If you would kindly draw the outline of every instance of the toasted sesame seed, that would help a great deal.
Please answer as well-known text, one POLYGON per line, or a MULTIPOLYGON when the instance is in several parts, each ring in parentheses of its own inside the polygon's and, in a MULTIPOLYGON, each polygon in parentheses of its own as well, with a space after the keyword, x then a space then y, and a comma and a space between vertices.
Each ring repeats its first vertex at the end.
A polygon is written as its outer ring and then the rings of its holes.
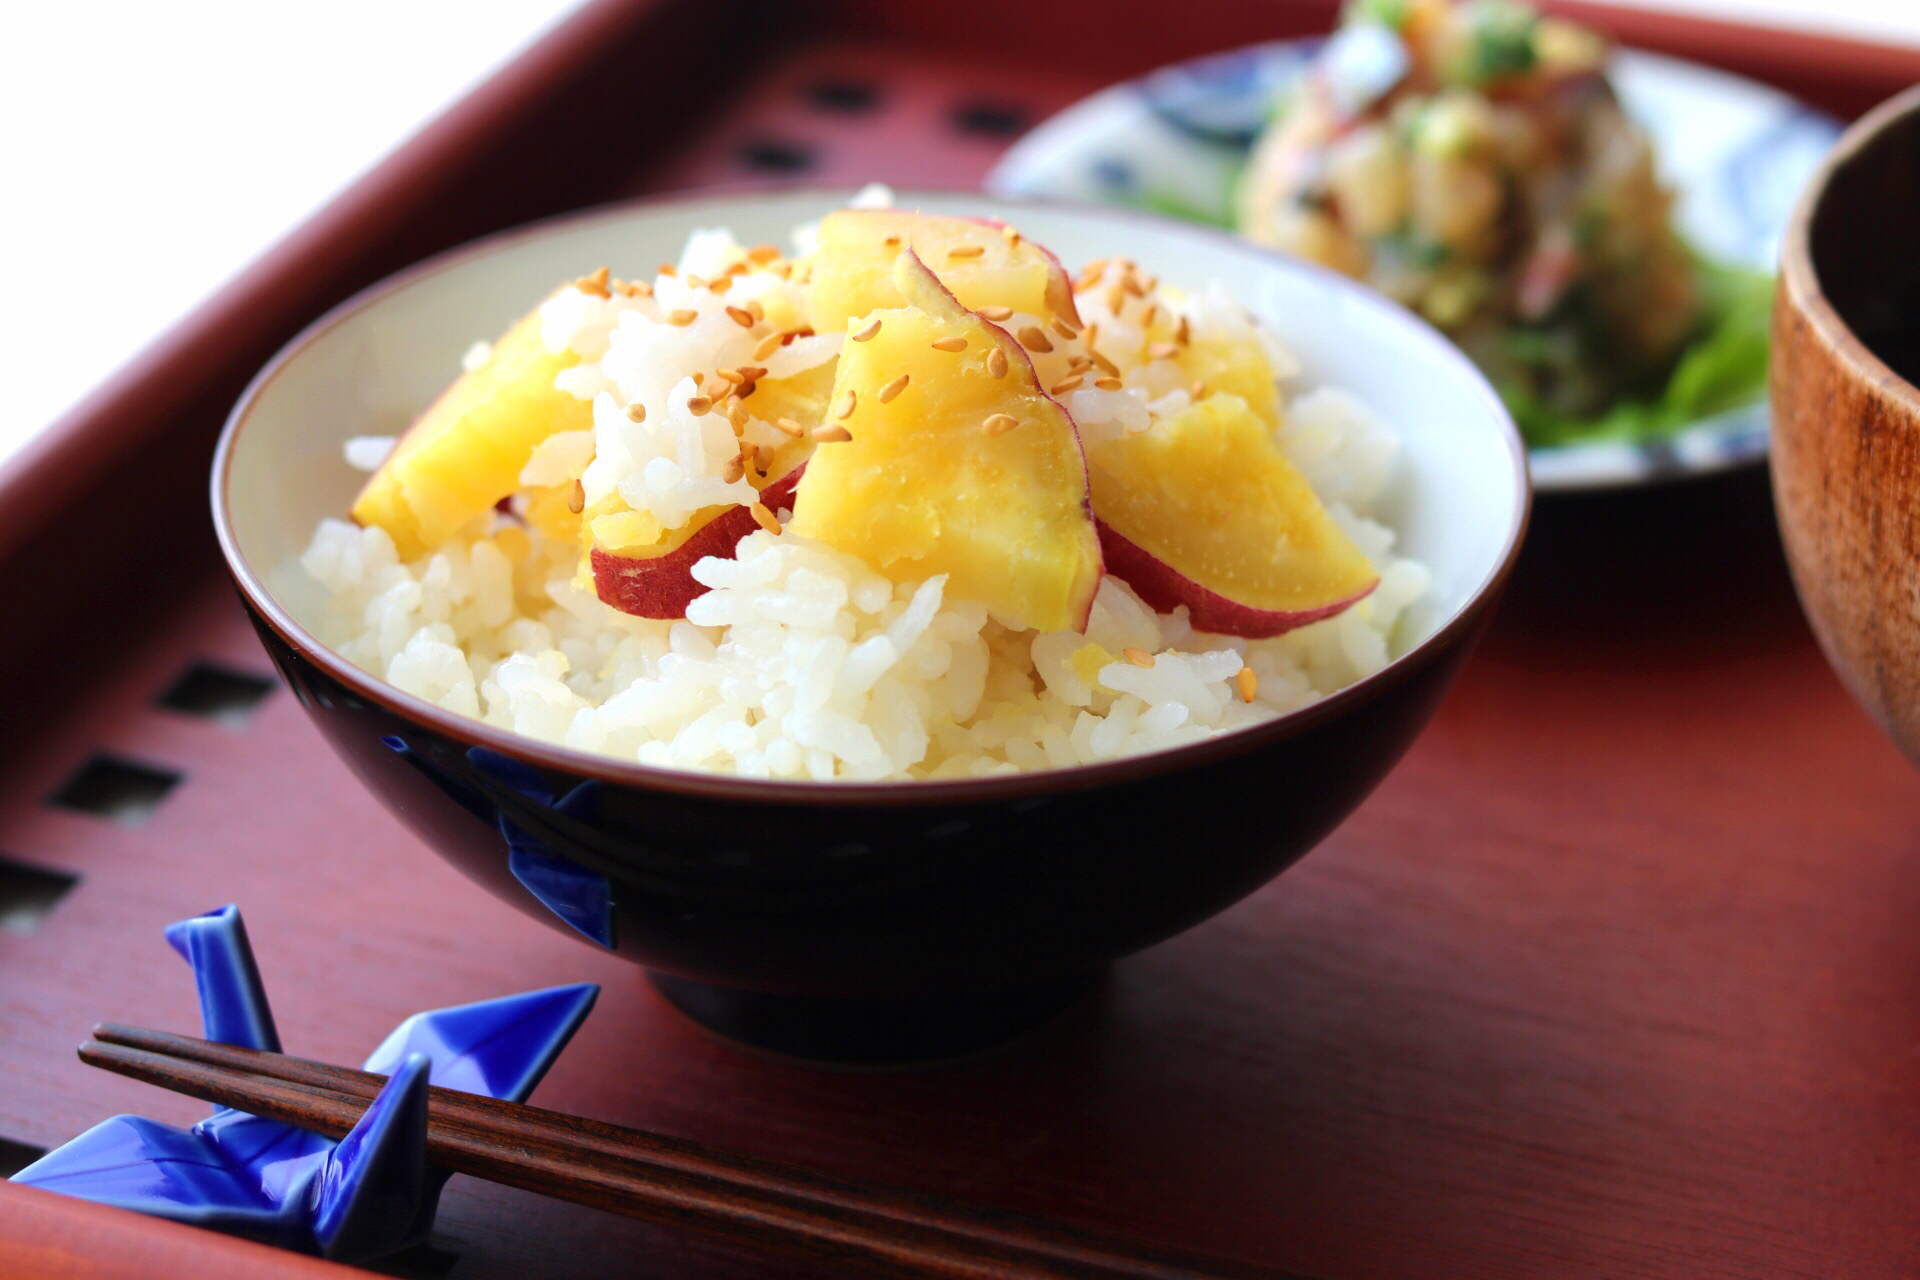
POLYGON ((1049 323, 1049 327, 1060 337, 1066 340, 1072 340, 1080 336, 1082 329, 1060 317, 1053 317, 1049 323))
POLYGON ((1204 380, 1197 380, 1191 384, 1190 393, 1191 397, 1196 400, 1204 398, 1210 390, 1204 380))
POLYGON ((583 511, 585 504, 584 488, 581 479, 575 478, 567 502, 568 508, 570 512, 577 515, 583 511))
POLYGON ((697 290, 705 287, 707 282, 705 277, 695 273, 688 273, 684 278, 685 283, 690 290, 697 290))
POLYGON ((745 464, 740 456, 736 455, 728 463, 723 473, 723 481, 730 484, 742 479, 746 469, 745 464))
POLYGON ((1082 269, 1082 275, 1090 275, 1097 278, 1105 273, 1109 260, 1105 258, 1096 258, 1086 263, 1082 269))
POLYGON ((1009 369, 1008 359, 1003 349, 997 346, 989 352, 986 363, 987 369, 991 376, 998 378, 1004 377, 1009 369))
POLYGON ((1013 430, 1020 425, 1019 420, 1011 415, 1003 413, 995 413, 986 418, 983 423, 983 431, 989 436, 997 436, 1013 430))
POLYGON ((780 348, 784 340, 784 335, 777 333, 772 333, 762 338, 756 345, 753 351, 753 358, 757 360, 764 359, 780 348))
POLYGON ((1022 238, 1018 230, 1009 224, 1004 224, 1000 228, 1003 236, 1010 245, 1017 245, 1022 238))
POLYGON ((604 280, 598 280, 590 276, 584 276, 577 279, 574 283, 574 287, 581 292, 604 299, 611 297, 611 292, 604 280))
POLYGON ((692 309, 681 308, 669 312, 666 318, 670 324, 682 327, 689 325, 698 318, 698 312, 692 309))
POLYGON ((744 374, 739 370, 730 368, 720 368, 715 371, 716 377, 736 386, 742 384, 747 380, 744 374))
POLYGON ((1143 310, 1139 318, 1139 323, 1143 329, 1150 328, 1158 315, 1159 309, 1158 304, 1149 302, 1143 310))
POLYGON ((982 318, 995 323, 1002 322, 1011 318, 1014 313, 1012 307, 996 305, 978 308, 977 312, 982 318))
POLYGON ((708 282, 706 286, 709 291, 715 294, 724 294, 731 288, 732 280, 730 276, 723 274, 708 282))
POLYGON ((743 328, 751 328, 755 325, 756 321, 752 313, 741 307, 729 305, 726 309, 727 316, 743 328))
POLYGON ((754 382, 766 376, 768 371, 764 366, 747 365, 741 367, 740 371, 749 382, 754 382))
POLYGON ((968 344, 966 338, 956 336, 940 338, 931 343, 932 348, 945 352, 956 352, 964 350, 968 344))
POLYGON ((1147 354, 1152 360, 1171 359, 1178 355, 1179 347, 1176 343, 1163 341, 1152 344, 1147 348, 1147 354))
POLYGON ((677 269, 672 263, 663 262, 659 264, 656 274, 660 276, 671 277, 677 275, 677 269))
POLYGON ((760 527, 768 532, 777 536, 782 532, 780 524, 772 511, 763 502, 755 502, 751 507, 751 514, 760 527))
POLYGON ((845 427, 836 425, 827 425, 814 428, 810 433, 811 437, 815 440, 822 443, 834 443, 851 441, 851 434, 845 427))
POLYGON ((1117 366, 1109 359, 1101 353, 1090 348, 1087 353, 1093 364, 1109 376, 1118 377, 1120 372, 1117 366))
POLYGON ((1027 325, 1020 329, 1017 336, 1022 345, 1031 350, 1042 353, 1050 353, 1053 349, 1053 345, 1044 332, 1036 325, 1027 325))
POLYGON ((1144 651, 1136 647, 1129 646, 1123 649, 1123 657, 1132 665, 1143 668, 1151 668, 1154 664, 1154 658, 1144 651))
POLYGON ((1237 690, 1244 703, 1250 703, 1254 700, 1257 690, 1257 677, 1254 671, 1249 667, 1243 666, 1237 674, 1235 680, 1237 690))
POLYGON ((695 395, 687 400, 685 406, 689 412, 695 416, 700 416, 709 412, 713 405, 712 399, 705 395, 695 395))
POLYGON ((781 256, 780 249, 770 244, 759 244, 747 250, 746 255, 750 261, 763 264, 775 260, 781 256))
POLYGON ((967 259, 979 257, 984 254, 984 246, 978 245, 962 245, 949 250, 948 256, 949 260, 960 259, 967 259))
POLYGON ((633 281, 629 287, 631 296, 646 298, 654 296, 654 286, 648 281, 633 281))
POLYGON ((1145 293, 1153 293, 1157 287, 1158 280, 1157 276, 1149 275, 1144 278, 1142 284, 1142 288, 1145 293))
POLYGON ((1095 380, 1094 386, 1100 390, 1113 391, 1122 389, 1123 383, 1118 377, 1105 376, 1095 380))
POLYGON ((1191 338, 1189 320, 1185 315, 1180 315, 1175 331, 1175 340, 1182 345, 1186 345, 1190 343, 1191 338))
POLYGON ((869 341, 879 333, 882 327, 882 321, 877 317, 872 319, 858 330, 849 335, 852 341, 861 342, 869 341))
POLYGON ((703 386, 706 376, 704 372, 695 370, 690 377, 697 390, 703 386))
POLYGON ((1084 354, 1074 354, 1069 359, 1068 372, 1073 373, 1083 372, 1094 367, 1093 361, 1084 354))
POLYGON ((799 423, 791 418, 781 417, 776 420, 773 425, 779 430, 789 436, 797 438, 805 434, 805 428, 799 423))
POLYGON ((1084 380, 1083 375, 1076 372, 1062 378, 1049 388, 1049 394, 1057 396, 1079 388, 1084 380))
POLYGON ((736 435, 743 431, 748 420, 748 414, 742 402, 737 398, 728 400, 726 407, 726 415, 735 431, 736 435))
POLYGON ((643 402, 635 401, 627 406, 626 415, 631 422, 638 423, 646 421, 647 412, 646 407, 643 402))
POLYGON ((850 387, 845 393, 835 413, 835 418, 843 420, 851 415, 857 407, 857 392, 850 387))
POLYGON ((878 394, 878 400, 882 403, 889 403, 909 386, 910 374, 902 373, 882 387, 878 394))
POLYGON ((757 444, 749 441, 743 441, 739 447, 741 457, 750 463, 756 461, 760 448, 757 444))
POLYGON ((1130 274, 1122 279, 1121 286, 1126 292, 1137 298, 1144 297, 1145 291, 1137 278, 1130 274))
POLYGON ((1116 316, 1120 314, 1125 304, 1126 298, 1126 292, 1122 283, 1117 282, 1106 291, 1105 300, 1107 310, 1116 316))
POLYGON ((901 237, 897 235, 889 235, 883 239, 883 247, 890 248, 898 248, 902 242, 901 237))
POLYGON ((765 321, 765 307, 759 299, 751 299, 746 302, 744 309, 758 322, 765 321))

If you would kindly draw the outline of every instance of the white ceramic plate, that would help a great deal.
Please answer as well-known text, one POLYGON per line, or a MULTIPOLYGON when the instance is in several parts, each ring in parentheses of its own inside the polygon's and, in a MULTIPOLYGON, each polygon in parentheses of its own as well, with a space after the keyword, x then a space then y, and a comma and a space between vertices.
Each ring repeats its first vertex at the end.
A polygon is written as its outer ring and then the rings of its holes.
MULTIPOLYGON (((1230 224, 1233 183, 1278 91, 1302 74, 1321 42, 1316 39, 1261 44, 1170 66, 1096 93, 1046 121, 1011 148, 988 178, 988 188, 999 194, 1118 204, 1230 224)), ((1614 60, 1612 76, 1626 111, 1652 135, 1664 176, 1679 193, 1677 216, 1681 231, 1707 256, 1771 273, 1777 263, 1780 236, 1794 199, 1840 131, 1839 123, 1766 86, 1690 63, 1624 50, 1614 60)), ((1768 429, 1764 402, 1693 423, 1671 437, 1645 442, 1600 442, 1531 450, 1533 482, 1541 490, 1579 490, 1632 485, 1717 471, 1765 457, 1768 429)))

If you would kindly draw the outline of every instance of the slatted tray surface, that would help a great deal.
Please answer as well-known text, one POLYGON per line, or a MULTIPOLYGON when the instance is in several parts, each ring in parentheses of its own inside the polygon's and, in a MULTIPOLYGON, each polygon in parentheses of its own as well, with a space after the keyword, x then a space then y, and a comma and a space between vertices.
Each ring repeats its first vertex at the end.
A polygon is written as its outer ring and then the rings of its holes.
MULTIPOLYGON (((601 1004, 536 1097, 545 1106, 1321 1276, 1912 1276, 1920 1259, 1912 1195, 1920 1147, 1920 788, 1825 668, 1795 607, 1758 473, 1624 499, 1559 501, 1545 507, 1496 630, 1429 732, 1362 811, 1301 865, 1221 918, 1121 965, 1096 1001, 1029 1040, 973 1061, 907 1074, 834 1073, 791 1066, 716 1043, 661 1004, 636 970, 535 923, 466 882, 399 828, 338 763, 270 672, 212 553, 200 483, 216 419, 256 354, 328 299, 430 248, 542 210, 503 179, 534 166, 525 143, 582 102, 619 101, 617 75, 666 41, 717 53, 739 7, 597 6, 523 65, 541 69, 493 107, 525 126, 464 147, 432 183, 390 186, 351 255, 262 268, 293 292, 157 422, 70 473, 14 472, 20 523, 0 554, 0 593, 22 602, 0 647, 22 679, 0 707, 0 1168, 121 1110, 186 1124, 200 1105, 80 1067, 71 1051, 96 1019, 195 1028, 191 978, 158 935, 165 922, 232 900, 242 904, 290 1052, 354 1062, 410 1011, 571 980, 603 983, 601 1004)), ((765 177, 974 184, 1014 132, 1095 87, 1165 58, 1325 23, 1324 9, 1227 3, 1119 52, 1074 61, 931 38, 919 10, 838 5, 830 23, 744 42, 724 88, 666 126, 598 125, 599 169, 572 143, 545 206, 765 177)), ((417 1277, 812 1276, 667 1232, 456 1177, 431 1245, 382 1268, 417 1277)), ((0 1274, 77 1274, 75 1257, 169 1259, 169 1274, 321 1274, 329 1270, 129 1215, 70 1212, 0 1186, 0 1274)), ((1163 837, 1193 844, 1257 838, 1174 814, 1163 837)), ((1072 6, 1047 21, 1080 26, 1088 51, 1117 42, 1072 6)))

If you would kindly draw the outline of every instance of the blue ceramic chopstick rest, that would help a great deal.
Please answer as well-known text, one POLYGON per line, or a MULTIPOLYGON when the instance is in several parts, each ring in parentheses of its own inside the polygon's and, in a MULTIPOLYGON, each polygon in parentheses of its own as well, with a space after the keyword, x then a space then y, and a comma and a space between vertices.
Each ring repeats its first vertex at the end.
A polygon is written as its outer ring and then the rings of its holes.
MULTIPOLYGON (((448 1174, 426 1164, 427 1086, 435 1085, 517 1102, 525 1100, 591 1009, 599 988, 582 983, 417 1014, 400 1024, 364 1063, 364 1069, 391 1077, 355 1128, 340 1141, 223 1107, 188 1131, 127 1114, 108 1119, 14 1175, 17 1182, 351 1262, 372 1259, 425 1240, 448 1174)), ((207 1040, 277 1052, 281 1045, 239 911, 230 906, 168 926, 166 940, 192 965, 207 1040)))

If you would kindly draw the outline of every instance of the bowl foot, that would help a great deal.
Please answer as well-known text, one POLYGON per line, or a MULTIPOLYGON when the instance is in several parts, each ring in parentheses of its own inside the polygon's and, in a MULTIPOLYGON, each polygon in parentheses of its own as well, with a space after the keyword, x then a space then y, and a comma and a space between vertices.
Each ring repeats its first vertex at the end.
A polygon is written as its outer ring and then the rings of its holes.
POLYGON ((714 985, 649 970, 648 979, 670 1004, 707 1030, 723 1038, 768 1053, 814 1063, 855 1068, 889 1068, 925 1065, 964 1056, 997 1045, 1038 1027, 1086 996, 1100 980, 1101 970, 1078 973, 1046 984, 985 993, 966 993, 905 999, 835 998, 766 993, 714 985))

